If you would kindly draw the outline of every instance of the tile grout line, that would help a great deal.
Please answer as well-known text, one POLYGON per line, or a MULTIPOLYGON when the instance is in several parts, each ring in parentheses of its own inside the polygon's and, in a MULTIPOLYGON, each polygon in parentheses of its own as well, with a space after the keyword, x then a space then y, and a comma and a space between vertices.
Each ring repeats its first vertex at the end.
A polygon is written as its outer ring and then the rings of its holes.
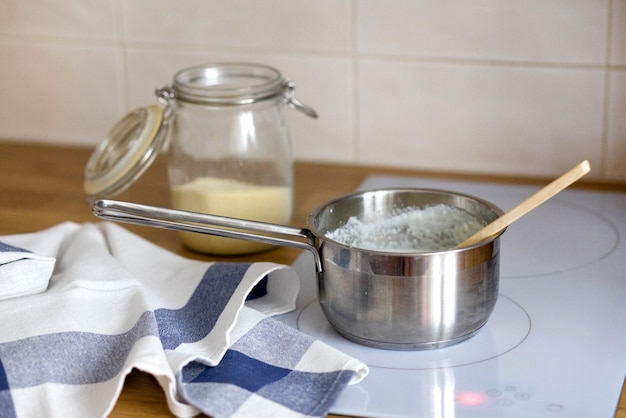
MULTIPOLYGON (((210 50, 234 51, 240 53, 252 52, 259 53, 289 54, 295 56, 324 57, 340 57, 344 55, 340 52, 330 51, 298 50, 278 49, 264 47, 250 48, 221 45, 207 45, 171 42, 173 43, 135 40, 131 42, 125 38, 122 27, 117 33, 123 37, 114 40, 100 39, 82 39, 48 36, 33 36, 13 35, 0 33, 0 43, 45 45, 46 44, 57 44, 69 47, 74 46, 93 47, 113 47, 123 45, 124 48, 182 52, 200 52, 210 50)), ((605 63, 548 62, 527 60, 507 60, 495 59, 437 56, 370 53, 360 54, 356 49, 357 30, 354 18, 351 33, 351 57, 363 59, 392 61, 409 63, 440 64, 476 66, 569 69, 590 70, 626 70, 626 65, 605 63)), ((118 8, 118 19, 123 19, 122 12, 118 8)), ((354 5, 352 10, 356 11, 358 6, 354 5)))
POLYGON ((353 160, 356 164, 361 161, 360 149, 361 150, 360 138, 359 97, 359 71, 358 38, 358 0, 352 0, 350 3, 351 7, 350 54, 350 61, 352 81, 351 83, 352 109, 352 146, 353 160))
POLYGON ((125 113, 129 110, 130 104, 130 93, 127 44, 126 39, 126 34, 124 28, 124 8, 122 0, 117 0, 115 3, 115 16, 117 40, 117 46, 120 58, 119 71, 120 82, 123 93, 123 113, 125 113))
POLYGON ((608 3, 606 36, 605 57, 605 64, 604 75, 602 121, 601 132, 600 155, 600 178, 607 178, 608 172, 608 149, 609 147, 608 140, 610 104, 611 74, 611 67, 612 29, 612 16, 613 0, 609 0, 608 3))

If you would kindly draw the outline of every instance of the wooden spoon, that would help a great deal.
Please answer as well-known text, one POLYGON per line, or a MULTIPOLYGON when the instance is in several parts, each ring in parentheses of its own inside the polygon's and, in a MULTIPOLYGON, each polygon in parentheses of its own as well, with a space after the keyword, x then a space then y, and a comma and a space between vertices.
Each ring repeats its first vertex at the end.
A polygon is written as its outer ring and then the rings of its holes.
POLYGON ((514 208, 480 230, 459 244, 456 248, 466 247, 482 241, 496 234, 524 215, 549 199, 585 175, 590 171, 590 166, 589 161, 585 160, 534 194, 514 208))

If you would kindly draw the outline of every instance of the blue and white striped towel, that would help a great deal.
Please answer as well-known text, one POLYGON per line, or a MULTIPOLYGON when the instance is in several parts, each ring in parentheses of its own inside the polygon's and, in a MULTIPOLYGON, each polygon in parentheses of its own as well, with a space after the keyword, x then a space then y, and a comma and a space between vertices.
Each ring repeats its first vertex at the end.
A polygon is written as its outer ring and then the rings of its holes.
POLYGON ((202 413, 215 417, 313 417, 325 415, 345 386, 360 381, 367 373, 367 367, 362 363, 271 318, 294 308, 299 282, 292 268, 271 263, 210 263, 186 259, 166 251, 111 223, 85 224, 65 223, 37 233, 0 237, 0 241, 12 247, 26 248, 37 254, 57 259, 48 289, 43 293, 0 301, 0 417, 83 417, 106 416, 112 409, 122 388, 125 376, 134 368, 154 375, 164 391, 171 412, 176 416, 187 417, 202 413))

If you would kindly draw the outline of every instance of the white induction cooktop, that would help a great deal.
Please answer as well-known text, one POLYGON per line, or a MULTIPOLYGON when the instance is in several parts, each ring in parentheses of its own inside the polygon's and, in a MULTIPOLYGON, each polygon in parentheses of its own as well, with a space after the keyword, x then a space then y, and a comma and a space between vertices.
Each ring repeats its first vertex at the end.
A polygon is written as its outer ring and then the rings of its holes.
MULTIPOLYGON (((360 384, 348 387, 330 412, 361 417, 494 418, 506 417, 559 418, 613 418, 626 373, 626 194, 567 189, 514 224, 501 237, 500 295, 494 312, 486 325, 474 337, 451 347, 426 351, 389 351, 362 346, 342 338, 328 324, 316 300, 316 283, 312 256, 306 251, 293 263, 302 280, 296 311, 280 317, 285 322, 367 363, 371 372, 360 384)), ((537 191, 538 187, 372 175, 359 189, 398 187, 436 188, 469 194, 491 201, 506 211, 537 191)))

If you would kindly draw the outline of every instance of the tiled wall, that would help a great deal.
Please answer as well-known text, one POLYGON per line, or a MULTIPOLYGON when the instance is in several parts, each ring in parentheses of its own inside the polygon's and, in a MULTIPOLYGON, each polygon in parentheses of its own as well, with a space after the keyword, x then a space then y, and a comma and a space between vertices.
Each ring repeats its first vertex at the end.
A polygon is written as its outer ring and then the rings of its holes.
POLYGON ((0 139, 94 146, 128 109, 155 102, 153 89, 169 83, 176 69, 211 61, 253 61, 273 65, 297 83, 297 97, 322 115, 317 121, 287 109, 295 154, 299 159, 485 173, 554 176, 583 159, 590 159, 595 179, 626 181, 626 0, 222 0, 0 0, 0 139))

